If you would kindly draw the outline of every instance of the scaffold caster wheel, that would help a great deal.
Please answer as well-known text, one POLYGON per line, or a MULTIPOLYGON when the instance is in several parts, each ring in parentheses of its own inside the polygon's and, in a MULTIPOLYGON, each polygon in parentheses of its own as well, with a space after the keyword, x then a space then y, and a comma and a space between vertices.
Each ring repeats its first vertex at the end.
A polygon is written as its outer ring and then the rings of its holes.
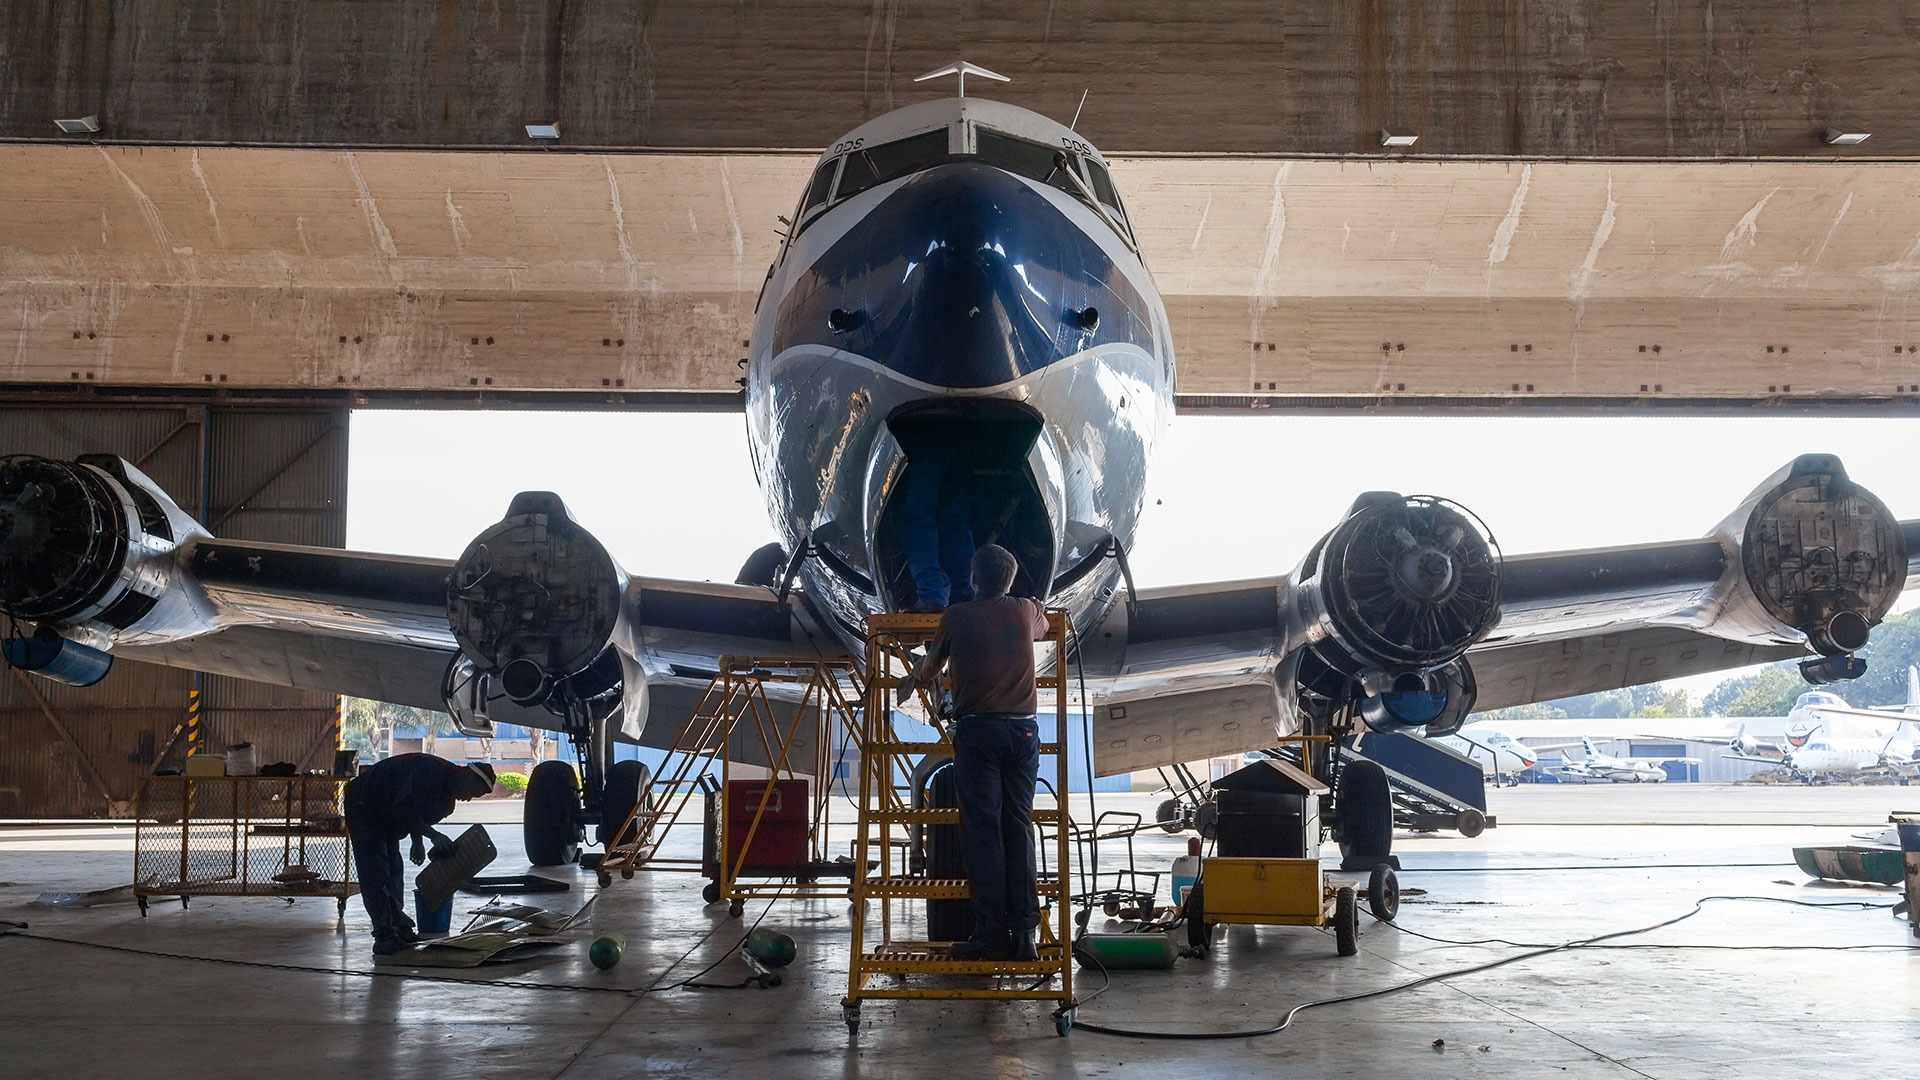
POLYGON ((596 874, 598 886, 602 889, 610 888, 612 882, 611 875, 605 872, 600 872, 596 874))
POLYGON ((720 887, 717 881, 710 881, 703 887, 702 894, 703 900, 706 904, 710 905, 720 900, 720 887))
POLYGON ((728 913, 731 918, 739 918, 743 915, 744 906, 741 900, 735 899, 730 902, 728 908, 728 913))
POLYGON ((634 871, 630 869, 622 869, 621 874, 623 880, 631 880, 634 876, 634 871))
POLYGON ((1333 919, 1338 955, 1345 957, 1356 955, 1358 951, 1358 903, 1355 891, 1351 886, 1340 888, 1337 892, 1333 919))
POLYGON ((860 1023, 860 1014, 858 1006, 843 1006, 843 1019, 850 1034, 857 1034, 860 1023))
MULTIPOLYGON (((344 919, 348 904, 347 898, 343 896, 337 899, 337 918, 344 919)), ((143 904, 143 915, 144 913, 144 902, 143 904)))
POLYGON ((1057 1035, 1063 1037, 1068 1036, 1072 1029, 1075 1016, 1075 1010, 1069 1009, 1054 1013, 1054 1026, 1057 1035))
POLYGON ((1075 917, 1075 921, 1078 928, 1084 930, 1089 922, 1091 912, 1091 908, 1085 908, 1078 912, 1075 917))
MULTIPOLYGON (((146 895, 136 897, 140 914, 143 918, 147 917, 149 904, 146 895)), ((344 901, 342 901, 343 906, 344 908, 344 901)))
POLYGON ((1396 874, 1390 865, 1383 863, 1375 866, 1371 872, 1368 885, 1368 901, 1371 912, 1378 921, 1391 923, 1396 919, 1399 901, 1399 888, 1396 874))

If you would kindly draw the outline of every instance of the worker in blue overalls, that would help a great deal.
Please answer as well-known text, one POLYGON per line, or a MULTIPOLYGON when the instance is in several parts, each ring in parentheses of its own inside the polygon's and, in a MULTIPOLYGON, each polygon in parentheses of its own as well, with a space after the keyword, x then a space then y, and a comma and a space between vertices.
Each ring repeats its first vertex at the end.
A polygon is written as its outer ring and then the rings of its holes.
POLYGON ((972 555, 970 578, 975 600, 947 607, 928 655, 899 685, 903 693, 930 682, 947 666, 952 688, 954 762, 963 860, 970 887, 974 926, 971 939, 952 946, 951 957, 963 960, 1032 960, 1037 957, 1033 934, 1037 926, 1036 861, 1031 822, 1039 758, 1035 642, 1046 639, 1048 626, 1044 605, 1036 599, 1008 596, 1019 567, 1013 555, 997 544, 985 544, 972 555))
POLYGON ((915 582, 914 611, 930 613, 942 611, 950 604, 973 600, 969 569, 975 550, 971 524, 971 463, 963 459, 956 434, 938 429, 924 438, 911 455, 896 520, 896 531, 907 566, 915 582))
POLYGON ((350 833, 363 902, 372 922, 375 955, 390 955, 419 939, 405 910, 404 870, 399 851, 400 839, 411 837, 410 861, 417 867, 426 860, 425 838, 433 838, 432 858, 439 859, 452 854, 453 841, 432 827, 451 814, 456 803, 491 793, 496 783, 493 768, 484 762, 457 764, 427 753, 412 753, 392 756, 366 768, 349 784, 345 798, 345 817, 350 833))

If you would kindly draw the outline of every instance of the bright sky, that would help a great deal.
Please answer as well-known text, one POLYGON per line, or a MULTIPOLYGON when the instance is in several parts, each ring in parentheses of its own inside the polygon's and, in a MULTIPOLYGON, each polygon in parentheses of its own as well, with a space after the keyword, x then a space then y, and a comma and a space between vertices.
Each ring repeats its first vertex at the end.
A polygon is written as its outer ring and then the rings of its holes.
MULTIPOLYGON (((1920 517, 1915 421, 1898 419, 1742 417, 1737 418, 1285 416, 1176 418, 1150 484, 1149 511, 1130 561, 1140 585, 1219 580, 1287 572, 1362 490, 1382 489, 1447 496, 1480 515, 1509 554, 1701 536, 1765 478, 1799 452, 1833 452, 1901 518, 1920 517)), ((368 410, 353 415, 347 544, 359 550, 455 557, 479 530, 499 519, 515 491, 556 490, 630 573, 730 582, 748 553, 774 537, 753 478, 739 414, 563 413, 368 410)), ((1696 696, 1724 675, 1683 682, 1696 696)))

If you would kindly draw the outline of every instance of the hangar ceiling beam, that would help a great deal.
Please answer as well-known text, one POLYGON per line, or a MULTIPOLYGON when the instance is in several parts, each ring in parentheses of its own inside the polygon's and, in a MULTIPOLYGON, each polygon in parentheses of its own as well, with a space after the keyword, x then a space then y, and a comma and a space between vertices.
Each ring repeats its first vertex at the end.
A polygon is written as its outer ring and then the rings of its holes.
POLYGON ((1769 0, 1457 0, 1410 4, 1369 0, 1220 0, 1171 8, 1160 0, 1070 0, 1042 5, 790 0, 751 4, 572 4, 510 0, 484 5, 346 0, 118 0, 112 4, 35 1, 6 4, 0 29, 0 138, 50 138, 56 118, 99 117, 100 137, 125 141, 359 146, 527 146, 525 125, 555 123, 564 146, 756 149, 823 146, 869 118, 943 90, 914 86, 912 77, 962 56, 1015 78, 994 95, 1065 120, 1090 90, 1078 126, 1096 144, 1113 151, 1379 155, 1381 130, 1418 134, 1415 152, 1467 156, 1680 157, 1827 156, 1817 132, 1836 124, 1874 137, 1848 153, 1872 157, 1920 152, 1920 114, 1910 107, 1910 70, 1920 31, 1905 4, 1769 0))
MULTIPOLYGON (((620 154, 9 146, 0 151, 0 385, 17 392, 62 387, 340 396, 347 401, 561 394, 566 404, 681 401, 705 408, 734 397, 760 283, 777 250, 775 214, 788 213, 810 165, 807 155, 620 154)), ((1843 402, 1910 407, 1920 387, 1920 206, 1910 196, 1919 165, 1902 162, 1345 162, 1136 156, 1115 159, 1115 174, 1173 320, 1183 405, 1210 408, 1571 404, 1726 407, 1744 403, 1843 402)))

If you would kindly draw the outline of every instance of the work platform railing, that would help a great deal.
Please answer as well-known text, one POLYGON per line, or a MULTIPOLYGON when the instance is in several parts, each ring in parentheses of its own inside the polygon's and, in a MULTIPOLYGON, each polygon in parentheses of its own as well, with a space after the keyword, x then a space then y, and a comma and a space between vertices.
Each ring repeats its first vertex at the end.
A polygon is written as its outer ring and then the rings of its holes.
POLYGON ((924 688, 903 702, 896 684, 914 665, 913 651, 930 646, 941 620, 937 614, 871 615, 867 626, 865 668, 867 674, 852 885, 853 915, 848 992, 843 1001, 843 1020, 857 1033, 862 1001, 881 999, 1029 999, 1059 1002, 1054 1014, 1058 1033, 1070 1031, 1075 1005, 1071 951, 1071 876, 1069 866, 1066 643, 1068 628, 1063 613, 1049 612, 1043 671, 1037 682, 1043 710, 1054 714, 1053 737, 1039 749, 1054 762, 1055 807, 1036 809, 1033 818, 1052 853, 1043 854, 1038 888, 1041 911, 1037 960, 956 960, 950 953, 953 942, 927 940, 927 904, 971 898, 966 879, 910 872, 905 854, 914 842, 913 831, 960 824, 958 809, 917 806, 912 796, 913 778, 923 774, 927 758, 953 756, 952 727, 924 688), (935 739, 903 739, 895 728, 902 708, 926 712, 935 739), (990 986, 952 976, 995 976, 990 986))

